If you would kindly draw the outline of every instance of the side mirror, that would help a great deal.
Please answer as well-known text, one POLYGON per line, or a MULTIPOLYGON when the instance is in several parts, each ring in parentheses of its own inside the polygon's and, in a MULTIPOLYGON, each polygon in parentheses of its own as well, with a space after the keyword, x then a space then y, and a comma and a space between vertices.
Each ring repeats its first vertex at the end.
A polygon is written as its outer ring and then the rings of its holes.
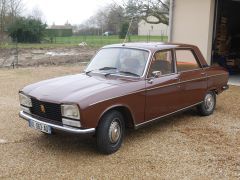
POLYGON ((153 77, 156 78, 160 77, 162 74, 162 72, 160 71, 153 71, 152 74, 153 77))

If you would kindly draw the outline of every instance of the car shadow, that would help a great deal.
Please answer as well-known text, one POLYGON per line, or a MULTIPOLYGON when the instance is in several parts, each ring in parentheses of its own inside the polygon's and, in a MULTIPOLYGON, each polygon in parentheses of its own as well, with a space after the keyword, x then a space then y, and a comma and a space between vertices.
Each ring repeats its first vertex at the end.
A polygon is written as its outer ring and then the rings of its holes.
POLYGON ((35 141, 37 141, 36 146, 39 146, 36 148, 43 148, 48 149, 49 153, 50 151, 59 152, 67 152, 83 154, 87 154, 92 153, 96 154, 96 147, 95 138, 92 137, 94 136, 81 135, 71 134, 57 131, 52 135, 41 133, 37 136, 35 137, 35 141))
POLYGON ((195 108, 194 108, 181 112, 177 113, 173 115, 160 119, 148 124, 145 126, 138 128, 140 129, 127 131, 127 136, 130 136, 134 138, 137 137, 146 136, 150 134, 157 133, 162 130, 171 128, 171 127, 183 124, 188 124, 189 121, 194 121, 194 118, 197 117, 201 117, 195 108))

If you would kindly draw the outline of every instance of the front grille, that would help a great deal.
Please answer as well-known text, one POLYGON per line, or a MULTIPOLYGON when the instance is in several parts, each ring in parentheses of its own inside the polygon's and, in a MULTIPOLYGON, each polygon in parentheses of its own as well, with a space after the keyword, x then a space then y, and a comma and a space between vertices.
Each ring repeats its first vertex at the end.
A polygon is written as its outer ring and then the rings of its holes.
POLYGON ((32 104, 31 113, 38 116, 49 119, 54 121, 58 121, 60 122, 62 121, 61 112, 61 106, 58 104, 51 103, 47 102, 43 102, 36 99, 32 98, 32 104), (44 110, 42 108, 43 106, 44 110))

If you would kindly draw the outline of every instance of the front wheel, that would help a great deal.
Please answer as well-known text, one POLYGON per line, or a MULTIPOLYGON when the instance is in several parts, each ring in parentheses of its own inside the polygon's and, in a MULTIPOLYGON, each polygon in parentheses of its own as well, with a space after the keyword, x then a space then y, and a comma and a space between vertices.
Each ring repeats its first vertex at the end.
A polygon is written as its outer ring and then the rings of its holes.
POLYGON ((211 92, 206 93, 205 98, 204 96, 204 100, 201 104, 197 106, 198 112, 199 110, 200 115, 205 116, 211 115, 214 112, 216 104, 216 95, 215 93, 211 91, 211 92))
POLYGON ((99 124, 97 131, 97 147, 99 151, 105 154, 111 154, 117 151, 121 146, 123 139, 125 130, 125 126, 123 117, 121 113, 117 111, 113 110, 115 111, 111 111, 104 115, 99 124))

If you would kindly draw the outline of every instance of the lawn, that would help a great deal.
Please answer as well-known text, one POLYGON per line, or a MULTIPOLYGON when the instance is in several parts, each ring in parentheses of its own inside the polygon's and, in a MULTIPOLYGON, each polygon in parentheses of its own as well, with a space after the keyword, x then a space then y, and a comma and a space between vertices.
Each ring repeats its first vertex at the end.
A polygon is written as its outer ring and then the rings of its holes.
MULTIPOLYGON (((49 38, 46 38, 46 41, 42 43, 36 44, 23 43, 19 43, 18 46, 20 48, 50 48, 76 46, 82 42, 86 42, 88 46, 93 47, 99 47, 110 44, 119 43, 123 43, 124 40, 119 38, 116 34, 112 36, 80 36, 62 37, 58 37, 54 38, 53 43, 49 43, 49 38)), ((133 35, 126 41, 131 42, 158 42, 166 42, 168 38, 167 36, 141 36, 133 35)), ((11 44, 0 44, 0 48, 15 48, 17 44, 13 44, 9 43, 11 44)))
MULTIPOLYGON (((59 44, 78 44, 81 42, 85 42, 91 46, 98 46, 110 44, 116 43, 120 43, 124 42, 124 39, 118 39, 120 38, 116 35, 112 35, 114 36, 81 36, 63 37, 57 37, 56 39, 56 43, 59 44)), ((141 36, 133 35, 129 37, 131 38, 126 40, 133 42, 137 42, 142 41, 146 42, 155 41, 153 42, 167 41, 167 37, 165 36, 141 36)))

